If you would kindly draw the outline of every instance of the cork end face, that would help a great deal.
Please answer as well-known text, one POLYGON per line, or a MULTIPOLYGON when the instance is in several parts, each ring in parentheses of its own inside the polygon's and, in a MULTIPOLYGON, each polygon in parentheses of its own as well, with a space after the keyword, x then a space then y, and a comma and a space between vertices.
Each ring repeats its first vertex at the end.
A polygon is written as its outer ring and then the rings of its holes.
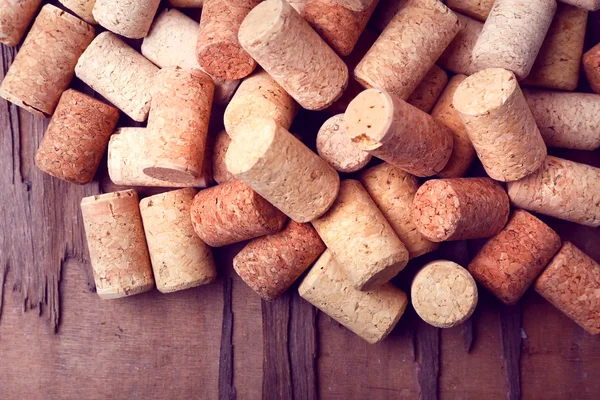
POLYGON ((227 170, 235 176, 242 174, 250 170, 263 160, 264 155, 270 148, 274 140, 278 127, 275 121, 271 119, 255 119, 239 125, 236 129, 236 135, 229 147, 226 154, 226 164, 227 170))
POLYGON ((421 186, 415 195, 413 203, 413 221, 421 235, 433 242, 441 242, 451 237, 455 232, 461 213, 460 204, 456 193, 450 185, 442 180, 430 180, 421 186))
POLYGON ((238 40, 244 49, 251 48, 268 42, 271 35, 279 31, 285 19, 281 17, 282 13, 286 10, 286 5, 288 10, 293 8, 283 0, 266 0, 255 7, 250 11, 240 26, 238 33, 238 40))
POLYGON ((466 115, 475 116, 481 115, 487 113, 504 105, 511 96, 519 87, 516 76, 511 72, 507 70, 499 68, 490 68, 474 74, 466 79, 460 84, 455 93, 453 99, 453 104, 458 112, 466 115))
POLYGON ((324 159, 335 169, 340 172, 350 173, 355 172, 361 169, 369 163, 372 157, 370 154, 362 150, 352 143, 346 132, 344 124, 344 114, 338 114, 328 119, 319 130, 316 141, 317 153, 324 159))
POLYGON ((344 126, 348 136, 353 144, 362 150, 369 151, 377 149, 381 146, 381 141, 387 134, 393 121, 393 110, 394 112, 393 100, 390 94, 381 89, 367 89, 359 94, 355 99, 351 101, 344 115, 344 126))
POLYGON ((227 80, 232 80, 241 79, 251 74, 256 67, 256 62, 247 52, 240 48, 239 43, 221 42, 202 47, 200 43, 198 47, 197 58, 199 64, 207 73, 215 77, 227 80))

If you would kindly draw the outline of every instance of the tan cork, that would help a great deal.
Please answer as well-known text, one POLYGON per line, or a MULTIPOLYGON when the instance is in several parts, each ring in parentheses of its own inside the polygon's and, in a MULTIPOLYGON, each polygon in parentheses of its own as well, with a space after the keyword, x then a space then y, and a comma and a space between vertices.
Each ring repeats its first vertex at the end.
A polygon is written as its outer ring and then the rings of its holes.
POLYGON ((556 253, 561 246, 561 239, 551 228, 529 213, 522 210, 515 210, 504 229, 497 235, 489 240, 469 265, 468 269, 476 281, 487 289, 505 304, 512 305, 517 303, 556 253))
POLYGON ((111 193, 83 198, 81 202, 81 210, 96 287, 96 291, 102 299, 109 299, 125 297, 152 290, 154 283, 151 266, 139 209, 137 193, 133 190, 125 190, 111 193))
POLYGON ((446 3, 449 8, 453 10, 461 13, 471 17, 480 21, 485 21, 488 17, 493 5, 496 0, 447 0, 446 3))
POLYGON ((96 21, 102 26, 112 32, 128 38, 137 39, 145 37, 149 30, 161 0, 96 0, 92 13, 96 21))
POLYGON ((370 291, 357 291, 346 277, 346 269, 335 260, 331 251, 326 250, 306 276, 298 289, 300 296, 326 314, 371 344, 377 343, 385 339, 394 328, 402 316, 408 304, 408 300, 405 293, 390 283, 386 283, 370 291))
POLYGON ((477 306, 478 298, 478 293, 475 281, 466 269, 452 261, 438 260, 426 264, 416 275, 411 286, 411 298, 413 306, 418 315, 427 323, 439 328, 449 328, 461 324, 471 316, 477 306))
POLYGON ((52 5, 48 4, 41 9, 18 53, 5 76, 0 87, 0 96, 10 102, 36 115, 46 118, 50 117, 54 111, 64 90, 68 88, 74 75, 75 63, 94 37, 94 29, 90 25, 52 5))
POLYGON ((368 24, 373 27, 379 34, 386 28, 389 23, 395 16, 401 8, 405 7, 409 0, 379 0, 379 3, 374 12, 368 24))
POLYGON ((235 179, 232 174, 228 170, 226 164, 226 154, 232 140, 225 130, 221 130, 216 136, 213 147, 212 164, 213 178, 217 183, 222 184, 235 179))
POLYGON ((303 15, 304 10, 309 0, 288 0, 288 3, 301 15, 303 15))
POLYGON ((410 0, 396 15, 354 70, 354 76, 363 86, 384 89, 405 101, 419 84, 461 28, 457 16, 442 3, 437 0, 410 0))
POLYGON ((443 91, 448 81, 448 75, 444 70, 436 65, 433 66, 406 101, 406 102, 423 111, 426 113, 430 113, 439 97, 443 91))
POLYGON ((195 233, 190 216, 190 211, 193 199, 197 191, 191 187, 159 194, 145 198, 140 203, 140 209, 151 261, 157 288, 161 293, 169 293, 211 283, 216 279, 217 273, 211 249, 195 233))
POLYGON ((63 93, 35 156, 36 166, 41 170, 55 177, 69 182, 83 185, 91 182, 96 172, 119 117, 118 110, 82 93, 69 89, 63 93))
POLYGON ((334 168, 339 172, 350 173, 358 171, 368 164, 372 158, 370 154, 362 150, 354 145, 347 134, 344 124, 344 114, 338 114, 326 120, 319 130, 316 139, 316 146, 318 154, 334 168))
POLYGON ((560 0, 561 2, 585 9, 591 11, 595 11, 600 9, 600 0, 560 0))
POLYGON ((170 6, 180 8, 202 8, 203 4, 204 4, 204 0, 167 0, 167 2, 170 6))
POLYGON ((0 12, 0 43, 12 47, 17 46, 23 37, 30 23, 33 19, 41 3, 41 0, 22 0, 20 1, 3 2, 0 12))
POLYGON ((413 202, 413 221, 422 235, 434 242, 482 238, 491 237, 499 233, 507 222, 510 210, 509 199, 504 189, 499 183, 487 178, 455 178, 431 180, 423 184, 416 193, 413 202))
POLYGON ((537 292, 589 333, 595 335, 600 334, 600 264, 569 242, 565 242, 560 250, 545 270, 536 281, 534 287, 537 292))
POLYGON ((412 220, 412 209, 414 196, 420 186, 419 179, 387 163, 383 163, 363 171, 359 176, 360 181, 370 196, 407 249, 411 259, 435 250, 439 247, 438 243, 430 241, 420 234, 412 220))
POLYGON ((355 180, 345 180, 341 182, 339 194, 335 202, 326 214, 312 222, 314 227, 327 246, 333 253, 336 259, 346 270, 347 278, 357 290, 371 290, 389 281, 405 267, 409 258, 409 254, 406 248, 360 182, 355 180))
POLYGON ((497 68, 491 68, 472 75, 463 81, 455 91, 453 104, 488 175, 498 181, 514 181, 529 175, 540 167, 547 152, 543 139, 514 74, 508 70, 497 68))
POLYGON ((330 105, 341 96, 348 83, 348 69, 340 58, 295 10, 284 0, 266 0, 254 8, 248 15, 240 27, 238 38, 242 46, 280 86, 294 98, 303 108, 311 110, 322 110, 330 105))
POLYGON ((110 32, 103 32, 97 36, 81 56, 75 68, 76 76, 109 101, 135 121, 142 122, 146 120, 150 108, 151 98, 151 93, 155 76, 159 69, 114 34, 110 32))
POLYGON ((387 162, 412 174, 420 177, 431 176, 442 170, 446 164, 452 151, 452 134, 449 129, 435 121, 431 116, 391 94, 381 89, 366 89, 350 102, 344 117, 347 133, 354 144, 361 149, 387 162))
POLYGON ((60 3, 65 7, 70 10, 86 22, 94 25, 98 23, 93 16, 92 11, 96 0, 59 0, 60 3))
POLYGON ((378 2, 375 0, 332 0, 332 2, 336 3, 345 8, 349 10, 356 11, 363 11, 370 8, 373 4, 378 2))
POLYGON ((511 202, 518 207, 557 218, 593 227, 600 226, 600 179, 600 169, 587 165, 554 157, 548 156, 538 171, 522 180, 509 183, 507 189, 511 202))
POLYGON ((593 91, 600 94, 600 43, 599 43, 584 54, 583 59, 583 68, 589 84, 593 91))
POLYGON ((437 63, 445 69, 458 74, 471 75, 479 70, 473 64, 472 54, 475 44, 483 28, 484 23, 460 14, 456 14, 463 28, 456 36, 437 61, 437 63))
POLYGON ((246 245, 234 258, 233 265, 236 272, 251 288, 265 300, 271 301, 276 299, 282 295, 326 249, 325 245, 310 224, 300 224, 290 220, 288 225, 280 232, 255 239, 246 245))

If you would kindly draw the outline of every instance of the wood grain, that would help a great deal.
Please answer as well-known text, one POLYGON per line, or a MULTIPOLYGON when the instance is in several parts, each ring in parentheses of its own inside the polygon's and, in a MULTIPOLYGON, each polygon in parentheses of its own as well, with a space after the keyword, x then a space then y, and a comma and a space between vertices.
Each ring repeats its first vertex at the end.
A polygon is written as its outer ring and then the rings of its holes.
POLYGON ((233 379, 233 360, 234 352, 232 340, 233 334, 232 288, 232 283, 231 278, 225 278, 223 286, 223 321, 221 333, 221 340, 219 366, 219 375, 218 379, 219 389, 219 400, 234 400, 236 397, 233 379))

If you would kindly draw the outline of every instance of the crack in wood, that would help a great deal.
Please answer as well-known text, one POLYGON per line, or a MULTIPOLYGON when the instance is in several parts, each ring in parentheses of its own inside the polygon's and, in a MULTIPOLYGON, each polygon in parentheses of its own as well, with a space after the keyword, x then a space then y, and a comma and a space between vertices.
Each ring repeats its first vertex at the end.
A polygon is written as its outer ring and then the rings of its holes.
POLYGON ((521 306, 518 304, 514 306, 501 306, 499 311, 500 321, 501 340, 508 388, 507 400, 519 400, 521 397, 521 351, 522 340, 521 331, 521 306))
POLYGON ((233 340, 233 322, 232 299, 232 278, 225 278, 223 285, 224 302, 223 309, 223 320, 221 336, 219 372, 219 400, 234 400, 236 397, 236 391, 233 378, 234 370, 233 359, 234 355, 233 340))
POLYGON ((9 268, 9 264, 7 263, 5 264, 0 264, 0 321, 2 317, 3 302, 4 298, 4 288, 9 268))

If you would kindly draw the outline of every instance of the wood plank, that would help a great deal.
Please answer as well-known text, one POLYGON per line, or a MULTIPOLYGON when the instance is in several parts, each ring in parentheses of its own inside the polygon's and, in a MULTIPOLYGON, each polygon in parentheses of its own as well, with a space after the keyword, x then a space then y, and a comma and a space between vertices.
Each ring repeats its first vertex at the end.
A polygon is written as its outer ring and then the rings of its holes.
POLYGON ((316 369, 317 355, 317 333, 316 324, 317 312, 316 308, 311 305, 300 297, 297 291, 297 286, 292 287, 291 314, 289 337, 289 347, 293 387, 294 400, 318 400, 317 372, 316 369))
POLYGON ((438 383, 440 368, 440 329, 432 326, 419 319, 416 334, 417 372, 417 378, 419 382, 420 390, 420 398, 423 400, 434 400, 438 398, 438 383))
POLYGON ((500 320, 500 331, 503 353, 503 357, 508 389, 508 394, 507 398, 510 400, 519 400, 521 397, 521 373, 520 369, 521 347, 521 309, 519 304, 512 306, 501 306, 499 310, 500 320))
POLYGON ((223 286, 223 321, 221 333, 221 340, 219 366, 219 400, 233 400, 236 398, 233 377, 233 356, 234 356, 232 339, 233 335, 232 289, 232 285, 231 278, 225 278, 223 286))

